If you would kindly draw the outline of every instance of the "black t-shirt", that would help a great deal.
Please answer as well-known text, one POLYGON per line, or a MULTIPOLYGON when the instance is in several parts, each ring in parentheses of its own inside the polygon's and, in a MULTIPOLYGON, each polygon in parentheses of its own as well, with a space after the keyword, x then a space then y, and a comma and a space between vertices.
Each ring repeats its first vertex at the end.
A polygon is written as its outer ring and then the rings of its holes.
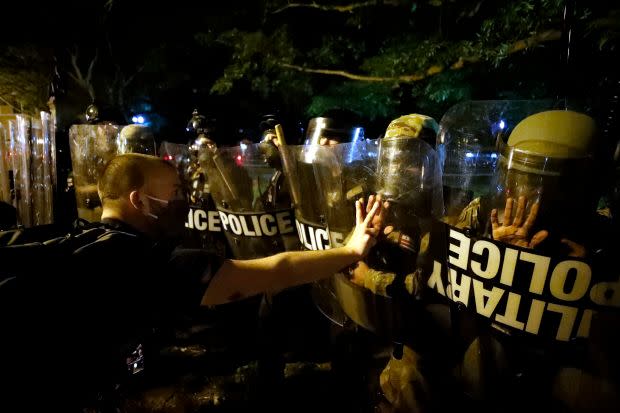
POLYGON ((44 275, 33 296, 30 316, 26 317, 28 332, 23 349, 28 368, 26 383, 35 392, 44 388, 49 392, 47 406, 87 403, 103 391, 109 391, 135 373, 133 357, 138 350, 145 353, 144 374, 148 372, 148 352, 159 332, 167 329, 175 319, 175 315, 197 308, 210 280, 222 262, 202 250, 189 250, 175 249, 173 243, 156 242, 120 221, 104 220, 105 233, 95 240, 77 248, 63 269, 52 268, 44 275))

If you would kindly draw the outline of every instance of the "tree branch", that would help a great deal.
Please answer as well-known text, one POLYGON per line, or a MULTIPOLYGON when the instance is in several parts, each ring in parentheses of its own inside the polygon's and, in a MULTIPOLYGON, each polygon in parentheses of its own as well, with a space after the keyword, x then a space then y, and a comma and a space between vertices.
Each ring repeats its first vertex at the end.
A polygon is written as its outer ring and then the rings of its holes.
MULTIPOLYGON (((285 63, 280 63, 281 67, 301 72, 343 77, 353 80, 368 82, 391 82, 410 83, 430 77, 443 72, 446 68, 440 65, 433 65, 421 73, 410 75, 392 76, 375 76, 361 75, 339 70, 306 68, 302 66, 285 63)), ((561 31, 557 30, 547 30, 547 31, 536 34, 526 39, 519 40, 512 44, 507 53, 512 54, 525 49, 533 47, 541 43, 557 40, 561 39, 561 31)), ((467 63, 474 63, 479 61, 480 57, 461 57, 455 62, 448 67, 452 70, 457 70, 462 68, 467 63)))
POLYGON ((74 53, 71 53, 71 64, 73 69, 75 73, 69 73, 70 77, 81 87, 86 90, 93 101, 95 96, 94 92, 94 88, 92 84, 92 75, 95 63, 98 57, 98 51, 96 51, 95 55, 91 61, 87 70, 86 78, 79 67, 78 62, 79 49, 77 47, 74 53))
POLYGON ((272 14, 276 14, 292 8, 311 8, 326 11, 330 11, 352 13, 357 9, 381 4, 382 5, 396 6, 400 3, 398 1, 390 0, 380 1, 375 0, 358 3, 354 3, 347 5, 323 5, 315 3, 290 3, 272 12, 272 14))

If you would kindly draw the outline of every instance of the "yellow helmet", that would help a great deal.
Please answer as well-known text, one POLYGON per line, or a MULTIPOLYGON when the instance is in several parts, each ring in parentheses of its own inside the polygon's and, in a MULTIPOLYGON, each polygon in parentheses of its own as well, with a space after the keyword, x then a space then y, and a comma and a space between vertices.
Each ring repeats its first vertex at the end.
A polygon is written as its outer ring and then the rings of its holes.
POLYGON ((596 131, 596 125, 594 119, 585 114, 567 110, 552 110, 537 113, 526 118, 518 123, 508 138, 507 145, 503 148, 501 162, 506 162, 508 169, 516 169, 524 172, 551 175, 561 174, 569 165, 566 161, 573 160, 586 159, 592 152, 596 131))
POLYGON ((596 129, 595 121, 589 116, 582 113, 566 110, 551 110, 532 115, 522 120, 511 133, 507 143, 512 148, 535 155, 554 158, 581 158, 587 156, 591 151, 596 129))
POLYGON ((390 122, 390 123, 385 133, 384 139, 401 137, 418 138, 423 130, 426 129, 430 130, 435 136, 439 131, 439 124, 431 117, 420 114, 411 114, 402 116, 390 122))

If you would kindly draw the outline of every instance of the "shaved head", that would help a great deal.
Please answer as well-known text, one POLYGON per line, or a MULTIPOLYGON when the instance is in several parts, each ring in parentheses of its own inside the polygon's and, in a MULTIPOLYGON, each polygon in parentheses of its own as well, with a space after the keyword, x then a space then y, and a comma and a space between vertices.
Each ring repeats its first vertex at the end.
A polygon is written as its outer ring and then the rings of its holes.
POLYGON ((99 195, 103 205, 107 202, 121 199, 129 196, 132 191, 142 189, 148 183, 145 177, 155 177, 163 174, 176 173, 174 166, 160 158, 149 155, 131 153, 120 155, 114 158, 107 164, 99 181, 98 186, 99 195))

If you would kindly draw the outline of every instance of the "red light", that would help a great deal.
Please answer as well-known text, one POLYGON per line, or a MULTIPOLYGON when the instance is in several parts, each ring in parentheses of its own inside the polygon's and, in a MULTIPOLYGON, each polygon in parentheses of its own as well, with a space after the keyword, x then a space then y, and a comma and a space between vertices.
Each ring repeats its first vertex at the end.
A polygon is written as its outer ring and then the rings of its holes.
POLYGON ((237 164, 238 165, 242 165, 242 157, 241 155, 237 155, 235 159, 237 164))
POLYGON ((164 156, 163 159, 167 161, 171 161, 173 160, 173 156, 168 154, 164 156))

